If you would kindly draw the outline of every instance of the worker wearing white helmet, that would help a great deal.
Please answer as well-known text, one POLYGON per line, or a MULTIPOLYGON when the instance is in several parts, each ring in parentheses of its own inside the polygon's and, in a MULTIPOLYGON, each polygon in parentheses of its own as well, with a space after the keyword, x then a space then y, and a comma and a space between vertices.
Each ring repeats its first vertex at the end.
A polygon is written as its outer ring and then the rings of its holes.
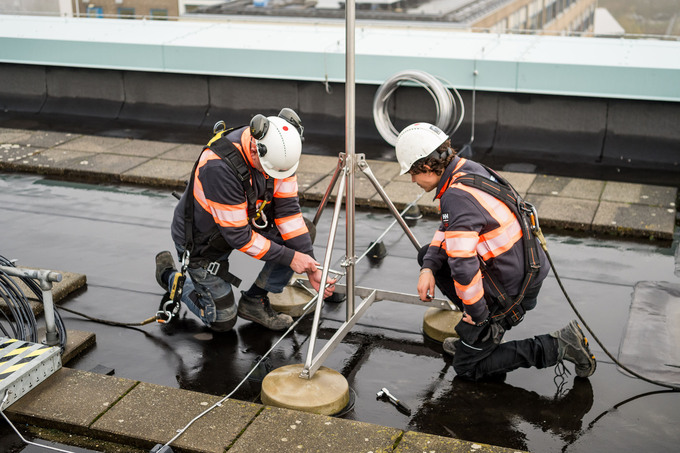
POLYGON ((546 368, 565 360, 574 362, 577 376, 588 377, 595 371, 596 363, 581 329, 575 321, 555 332, 519 341, 501 342, 504 332, 521 322, 525 314, 536 306, 538 294, 549 267, 545 253, 537 244, 527 212, 535 214, 534 207, 525 202, 502 176, 482 164, 457 156, 447 135, 436 126, 426 123, 415 123, 402 130, 396 141, 396 154, 403 174, 410 173, 412 181, 428 192, 433 191, 440 204, 441 223, 431 242, 420 250, 418 260, 421 268, 416 289, 422 301, 430 301, 435 295, 435 286, 463 312, 462 319, 455 328, 458 337, 447 338, 443 344, 444 351, 454 356, 454 368, 459 376, 474 380, 502 376, 507 372, 522 367, 546 368))
MULTIPOLYGON (((213 331, 227 331, 233 327, 238 317, 260 324, 272 330, 286 330, 293 322, 289 315, 275 312, 270 305, 268 293, 280 293, 295 272, 306 273, 315 289, 319 290, 321 274, 313 253, 313 224, 302 217, 297 190, 296 170, 301 156, 303 131, 301 120, 293 110, 285 108, 276 116, 255 115, 248 125, 227 129, 222 121, 215 125, 215 135, 202 152, 194 167, 189 184, 176 207, 171 229, 172 237, 183 265, 179 272, 175 267, 171 252, 160 252, 156 258, 156 278, 161 287, 169 292, 169 298, 179 299, 213 331), (234 249, 266 263, 250 288, 242 293, 237 307, 231 285, 240 285, 240 279, 229 271, 229 256, 234 249), (179 295, 173 288, 179 282, 185 281, 179 295)), ((329 280, 324 296, 331 296, 333 281, 329 280)), ((169 312, 166 317, 173 319, 172 310, 162 309, 158 313, 169 312)), ((177 312, 179 301, 170 306, 177 312)))

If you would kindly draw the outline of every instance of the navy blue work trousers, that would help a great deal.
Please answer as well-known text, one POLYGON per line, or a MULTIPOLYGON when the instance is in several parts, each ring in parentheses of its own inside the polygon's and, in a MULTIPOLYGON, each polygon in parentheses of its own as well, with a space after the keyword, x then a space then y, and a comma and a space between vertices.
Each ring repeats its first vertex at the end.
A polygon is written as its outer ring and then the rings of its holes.
MULTIPOLYGON (((548 334, 536 336, 532 338, 501 343, 504 333, 512 327, 507 322, 489 323, 482 327, 471 325, 461 320, 455 328, 461 341, 457 342, 453 365, 458 376, 473 380, 502 377, 508 372, 520 368, 544 368, 557 364, 557 341, 548 334)), ((443 266, 439 269, 433 269, 436 284, 440 291, 460 309, 464 309, 463 303, 457 295, 448 260, 443 260, 443 266)), ((541 283, 528 289, 521 304, 526 313, 535 308, 541 283)), ((429 245, 425 245, 419 252, 418 261, 421 266, 429 245)), ((445 255, 445 251, 439 251, 445 255)))

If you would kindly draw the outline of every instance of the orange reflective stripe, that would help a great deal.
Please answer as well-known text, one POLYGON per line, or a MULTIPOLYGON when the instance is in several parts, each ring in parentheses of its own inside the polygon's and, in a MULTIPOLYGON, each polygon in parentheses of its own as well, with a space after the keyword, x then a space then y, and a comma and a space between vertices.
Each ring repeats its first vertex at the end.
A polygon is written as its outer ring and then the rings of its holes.
POLYGON ((496 221, 500 225, 497 228, 481 236, 477 249, 477 253, 486 261, 490 258, 498 256, 511 248, 522 236, 521 228, 517 219, 507 205, 493 196, 473 187, 466 186, 460 183, 456 183, 451 186, 471 194, 476 200, 496 221))
POLYGON ((261 235, 253 231, 252 234, 251 239, 246 245, 239 249, 239 251, 243 252, 257 259, 261 258, 266 254, 270 247, 270 241, 261 235))
POLYGON ((457 258, 467 258, 476 256, 476 250, 479 240, 478 232, 472 231, 448 231, 445 233, 446 241, 446 249, 448 257, 457 258))
POLYGON ((492 257, 497 257, 511 248, 518 241, 523 237, 523 234, 519 222, 513 219, 500 227, 480 237, 481 240, 477 248, 477 252, 485 262, 492 257))
POLYGON ((247 205, 245 202, 238 205, 227 205, 218 203, 208 199, 205 195, 202 184, 198 176, 199 169, 206 164, 209 160, 220 159, 216 154, 208 150, 201 155, 198 167, 195 174, 194 187, 194 198, 204 210, 210 213, 217 224, 223 227, 239 227, 247 225, 247 205))
POLYGON ((510 210, 504 203, 493 196, 476 188, 470 187, 460 183, 456 183, 451 186, 460 189, 471 194, 488 213, 496 220, 499 225, 503 225, 509 219, 514 218, 514 214, 510 210))
POLYGON ((281 180, 275 180, 274 193, 274 198, 285 198, 296 197, 298 194, 298 190, 297 175, 292 176, 281 180))
POLYGON ((299 236, 308 232, 307 228, 301 213, 279 219, 275 219, 275 222, 284 240, 287 240, 299 236))
POLYGON ((430 243, 430 246, 433 247, 446 249, 445 237, 445 233, 446 232, 437 230, 434 235, 433 238, 430 243))
POLYGON ((454 282, 456 293, 459 298, 467 305, 472 305, 481 299, 484 294, 481 271, 478 270, 476 274, 468 285, 462 285, 455 281, 454 282))

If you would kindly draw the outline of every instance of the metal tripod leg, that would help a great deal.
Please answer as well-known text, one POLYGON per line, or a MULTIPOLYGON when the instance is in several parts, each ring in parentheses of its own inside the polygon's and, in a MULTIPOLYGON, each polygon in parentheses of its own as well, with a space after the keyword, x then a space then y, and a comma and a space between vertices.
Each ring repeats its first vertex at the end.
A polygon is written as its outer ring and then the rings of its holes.
MULTIPOLYGON (((459 310, 447 300, 437 299, 427 302, 420 301, 419 296, 374 289, 355 287, 353 279, 348 279, 348 285, 336 285, 336 291, 347 294, 347 316, 346 320, 321 350, 314 356, 314 352, 322 306, 322 292, 317 294, 316 307, 305 365, 299 377, 310 380, 314 374, 361 317, 375 301, 385 300, 442 309, 459 310), (353 299, 355 292, 357 296, 362 297, 361 303, 354 309, 353 299)), ((338 166, 317 214, 316 221, 320 217, 323 207, 328 199, 339 176, 341 169, 343 172, 336 201, 325 255, 321 281, 326 282, 329 272, 333 245, 335 240, 342 201, 348 175, 348 166, 340 166, 346 157, 341 155, 338 166)), ((356 155, 357 164, 374 186, 405 233, 410 239, 416 250, 420 250, 421 246, 402 217, 381 186, 370 169, 363 154, 356 155)), ((346 262, 342 265, 348 268, 348 272, 356 264, 353 259, 346 257, 346 262)))

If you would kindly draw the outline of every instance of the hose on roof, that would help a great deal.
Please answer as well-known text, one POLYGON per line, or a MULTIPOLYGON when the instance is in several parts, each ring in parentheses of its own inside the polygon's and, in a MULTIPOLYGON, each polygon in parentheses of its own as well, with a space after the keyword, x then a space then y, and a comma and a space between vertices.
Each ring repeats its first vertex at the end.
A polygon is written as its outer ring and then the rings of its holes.
POLYGON ((383 139, 394 147, 399 133, 389 116, 389 100, 396 90, 405 83, 414 83, 425 89, 431 96, 435 102, 436 114, 436 120, 434 124, 450 136, 460 127, 465 113, 462 99, 456 88, 447 89, 444 83, 451 84, 426 72, 418 70, 406 70, 395 74, 386 80, 379 88, 374 96, 373 109, 373 114, 375 125, 383 139))

